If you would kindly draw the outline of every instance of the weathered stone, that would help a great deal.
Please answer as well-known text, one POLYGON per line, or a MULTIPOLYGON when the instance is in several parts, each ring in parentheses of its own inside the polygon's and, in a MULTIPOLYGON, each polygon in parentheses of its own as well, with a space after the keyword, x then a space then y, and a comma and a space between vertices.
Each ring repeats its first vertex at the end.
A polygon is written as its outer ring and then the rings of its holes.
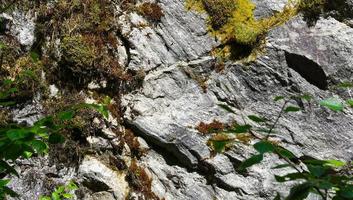
POLYGON ((127 195, 128 189, 128 185, 125 179, 125 175, 111 169, 97 159, 90 156, 86 156, 82 163, 79 167, 78 171, 83 180, 83 185, 84 185, 93 191, 97 192, 106 191, 113 191, 115 198, 119 200, 125 199, 127 195))

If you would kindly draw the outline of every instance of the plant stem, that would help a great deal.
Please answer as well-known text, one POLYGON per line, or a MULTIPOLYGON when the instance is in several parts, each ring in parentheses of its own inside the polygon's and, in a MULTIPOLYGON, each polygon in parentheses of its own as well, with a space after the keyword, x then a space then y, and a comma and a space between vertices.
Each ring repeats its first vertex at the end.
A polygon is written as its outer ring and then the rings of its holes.
POLYGON ((281 108, 281 109, 274 123, 270 128, 267 135, 266 134, 265 140, 269 140, 267 139, 269 138, 272 131, 277 124, 282 115, 286 105, 287 105, 288 101, 289 100, 286 100, 281 108))

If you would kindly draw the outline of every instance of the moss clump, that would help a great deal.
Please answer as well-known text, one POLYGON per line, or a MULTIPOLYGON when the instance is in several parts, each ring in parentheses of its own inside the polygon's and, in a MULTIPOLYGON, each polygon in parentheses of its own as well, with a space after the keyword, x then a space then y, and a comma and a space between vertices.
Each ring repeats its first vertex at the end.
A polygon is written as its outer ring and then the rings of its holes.
POLYGON ((123 70, 123 66, 120 66, 119 59, 118 45, 122 45, 118 38, 119 29, 116 22, 116 15, 114 3, 108 0, 60 0, 38 9, 37 38, 42 38, 41 47, 45 43, 43 57, 46 61, 48 78, 53 82, 62 87, 77 88, 85 88, 89 82, 105 80, 117 83, 125 78, 123 70), (56 43, 60 40, 60 44, 56 43))
POLYGON ((261 45, 264 37, 268 31, 270 29, 285 22, 297 13, 297 4, 288 4, 283 11, 267 18, 257 20, 254 15, 255 4, 250 0, 188 0, 186 4, 188 8, 200 11, 204 11, 208 13, 209 17, 209 31, 222 43, 221 48, 216 51, 218 55, 234 58, 243 57, 242 52, 246 52, 245 55, 251 54, 255 48, 261 45))
POLYGON ((42 78, 42 73, 43 67, 42 62, 36 60, 29 55, 24 55, 26 56, 19 57, 16 62, 11 64, 7 62, 0 67, 3 75, 0 79, 0 92, 1 96, 0 101, 5 102, 22 103, 30 100, 37 94, 44 94, 46 91, 46 84, 42 78))
POLYGON ((90 46, 84 39, 85 38, 81 35, 78 35, 74 36, 70 36, 64 37, 61 43, 61 49, 63 53, 63 60, 64 60, 72 66, 73 71, 83 70, 81 69, 87 67, 88 69, 88 67, 93 65, 97 53, 98 53, 94 46, 90 46))
POLYGON ((146 2, 138 6, 138 12, 148 19, 152 20, 153 21, 160 21, 164 14, 161 7, 156 3, 155 3, 146 2))

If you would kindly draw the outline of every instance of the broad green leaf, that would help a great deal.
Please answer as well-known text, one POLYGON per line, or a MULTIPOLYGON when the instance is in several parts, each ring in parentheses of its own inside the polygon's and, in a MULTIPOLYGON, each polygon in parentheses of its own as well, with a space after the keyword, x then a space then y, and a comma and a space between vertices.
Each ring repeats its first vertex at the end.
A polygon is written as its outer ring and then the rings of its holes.
POLYGON ((307 165, 307 166, 309 170, 312 175, 318 178, 325 174, 326 172, 326 168, 322 166, 316 165, 307 165))
POLYGON ((284 112, 288 112, 286 113, 291 112, 297 112, 301 110, 299 107, 291 106, 289 106, 285 108, 284 112))
POLYGON ((251 127, 251 126, 247 124, 246 125, 242 125, 236 126, 234 129, 230 130, 235 133, 248 133, 250 131, 251 127))
POLYGON ((263 118, 255 115, 249 115, 248 118, 253 121, 257 123, 265 122, 267 121, 263 118))
POLYGON ((33 153, 29 151, 24 151, 22 155, 24 158, 28 159, 32 157, 33 153))
POLYGON ((325 160, 326 164, 325 162, 325 166, 339 167, 343 167, 345 164, 346 166, 346 162, 338 160, 325 160))
POLYGON ((12 144, 8 145, 6 151, 3 152, 5 160, 6 159, 8 159, 15 160, 21 156, 23 152, 23 146, 20 144, 14 143, 10 143, 12 144))
POLYGON ((277 101, 279 101, 285 98, 284 96, 276 96, 274 99, 275 103, 277 101))
POLYGON ((226 111, 234 114, 236 113, 228 106, 224 104, 216 104, 226 111))
POLYGON ((306 198, 309 194, 312 187, 312 185, 310 183, 306 182, 305 183, 297 185, 291 188, 290 193, 285 199, 286 200, 302 200, 306 198))
POLYGON ((342 111, 344 107, 342 103, 337 99, 333 98, 329 98, 331 99, 328 99, 320 101, 320 105, 328 108, 334 111, 342 111))
POLYGON ((11 129, 7 131, 6 134, 9 139, 13 141, 22 139, 31 137, 32 135, 33 137, 33 133, 30 132, 26 129, 11 129))
POLYGON ((347 199, 353 199, 353 185, 348 185, 343 188, 341 190, 340 188, 339 195, 347 199))
POLYGON ((251 167, 253 165, 260 163, 263 159, 263 154, 256 154, 258 155, 254 155, 242 162, 239 168, 242 171, 249 167, 251 167))
POLYGON ((12 197, 19 197, 19 196, 16 192, 9 188, 9 187, 6 186, 2 188, 5 194, 7 194, 11 196, 12 197))
POLYGON ((48 148, 47 144, 40 140, 33 140, 31 143, 32 147, 36 150, 37 153, 42 153, 46 152, 48 148))
POLYGON ((65 190, 65 186, 60 186, 56 188, 55 191, 55 192, 61 194, 59 193, 63 193, 65 190))
POLYGON ((15 169, 15 168, 9 165, 6 161, 2 160, 0 160, 0 169, 2 169, 6 170, 6 173, 8 173, 16 175, 18 178, 19 176, 19 175, 15 169))
POLYGON ((67 186, 67 189, 71 191, 73 191, 79 189, 79 187, 72 181, 71 180, 67 186))
POLYGON ((52 200, 61 200, 60 196, 57 192, 53 192, 51 196, 52 198, 52 200))
POLYGON ((0 179, 0 188, 1 188, 7 185, 10 181, 9 179, 0 179))
POLYGON ((289 159, 293 159, 297 157, 290 151, 282 147, 276 146, 275 150, 277 151, 275 152, 282 156, 289 159))
POLYGON ((227 144, 230 142, 228 141, 211 141, 213 148, 217 153, 221 153, 224 152, 225 149, 227 144))
POLYGON ((49 143, 53 144, 57 144, 62 143, 66 140, 65 139, 61 134, 57 133, 52 133, 49 137, 49 143))
POLYGON ((267 141, 259 141, 261 142, 256 142, 258 143, 254 144, 254 148, 261 154, 267 153, 269 152, 273 152, 275 149, 274 145, 271 143, 267 141))
POLYGON ((329 190, 333 188, 334 186, 333 184, 325 180, 316 179, 311 181, 316 187, 320 189, 329 190))

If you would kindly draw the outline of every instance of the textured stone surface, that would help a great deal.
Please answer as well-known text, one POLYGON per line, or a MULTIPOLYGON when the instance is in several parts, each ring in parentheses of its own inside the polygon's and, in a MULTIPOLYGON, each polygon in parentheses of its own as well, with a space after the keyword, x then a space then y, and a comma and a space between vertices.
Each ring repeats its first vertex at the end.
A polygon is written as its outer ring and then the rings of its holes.
POLYGON ((79 168, 78 172, 80 177, 82 175, 83 184, 87 186, 91 190, 99 192, 104 191, 113 191, 115 195, 117 200, 124 200, 127 195, 128 189, 128 185, 125 179, 124 175, 111 169, 94 157, 86 156, 79 168))
MULTIPOLYGON (((240 199, 249 200, 272 199, 277 189, 285 193, 289 190, 282 184, 275 184, 272 174, 284 172, 269 169, 278 160, 266 156, 264 163, 251 167, 247 176, 239 174, 235 170, 241 162, 255 152, 247 145, 237 144, 223 155, 212 156, 209 148, 206 144, 209 136, 198 133, 195 127, 201 122, 210 122, 217 120, 225 123, 238 122, 243 123, 244 115, 257 114, 272 120, 281 107, 280 103, 270 101, 276 96, 309 93, 313 95, 315 101, 328 97, 334 96, 342 100, 349 97, 348 92, 329 90, 331 85, 343 81, 352 81, 353 65, 353 29, 344 23, 334 18, 320 18, 315 25, 310 28, 300 15, 269 33, 265 53, 248 65, 227 61, 224 70, 219 73, 213 70, 216 61, 209 53, 213 47, 217 46, 217 41, 207 33, 206 15, 185 10, 183 0, 162 0, 158 2, 164 14, 160 22, 151 22, 136 13, 124 13, 119 16, 119 24, 125 45, 121 46, 121 62, 127 69, 142 70, 147 73, 142 87, 123 96, 124 118, 125 124, 139 135, 140 148, 148 152, 139 162, 153 175, 152 190, 159 197, 172 200, 185 200, 200 199, 204 200, 223 199, 227 200, 240 199), (224 111, 218 104, 226 104, 234 110, 235 114, 224 111)), ((308 154, 322 158, 336 158, 352 160, 353 146, 353 112, 349 109, 343 113, 336 113, 298 100, 290 103, 303 107, 303 111, 295 114, 285 114, 279 122, 274 138, 283 141, 287 147, 299 155, 308 154)), ((124 199, 129 189, 123 175, 113 169, 113 167, 92 156, 86 156, 79 164, 78 171, 58 172, 46 162, 35 164, 37 160, 32 160, 28 163, 35 166, 34 170, 43 171, 37 176, 39 181, 29 188, 28 185, 32 179, 29 169, 20 172, 24 179, 14 181, 11 186, 24 195, 24 199, 30 199, 49 191, 42 187, 46 172, 59 174, 58 182, 63 182, 76 177, 88 191, 86 199, 124 199)), ((29 45, 34 42, 28 34, 33 34, 31 21, 32 17, 16 17, 19 27, 10 32, 24 45, 29 45), (28 25, 21 25, 21 21, 29 21, 28 25)), ((101 126, 99 119, 96 126, 102 130, 104 138, 90 137, 92 144, 110 148, 110 141, 114 147, 119 147, 120 139, 107 127, 101 126)), ((263 17, 282 9, 286 1, 256 0, 257 8, 255 12, 257 17, 263 17)), ((38 108, 34 102, 24 109, 14 109, 15 121, 33 123, 36 119, 28 118, 31 108, 38 108)), ((123 157, 128 157, 132 150, 124 145, 123 157)), ((36 117, 41 112, 36 110, 36 117)), ((132 200, 135 193, 130 193, 132 200)), ((27 164, 19 163, 22 167, 27 164)))

